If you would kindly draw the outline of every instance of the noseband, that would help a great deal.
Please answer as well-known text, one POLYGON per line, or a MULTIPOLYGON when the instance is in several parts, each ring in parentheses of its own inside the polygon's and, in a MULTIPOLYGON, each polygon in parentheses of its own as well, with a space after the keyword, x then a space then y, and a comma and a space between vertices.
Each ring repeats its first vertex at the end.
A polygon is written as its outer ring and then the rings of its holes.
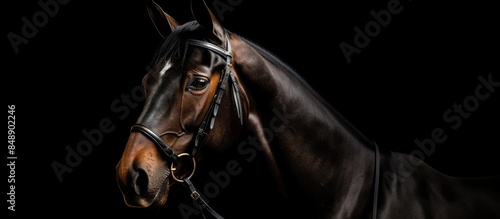
POLYGON ((227 32, 225 33, 226 43, 226 50, 214 44, 205 41, 190 39, 187 41, 187 45, 189 45, 204 48, 215 53, 225 59, 226 63, 224 70, 221 72, 221 76, 215 93, 208 110, 204 117, 196 134, 192 150, 190 154, 186 153, 176 154, 171 146, 170 146, 156 133, 142 124, 136 124, 131 127, 131 132, 139 132, 147 137, 168 157, 172 160, 171 170, 171 174, 174 180, 184 183, 191 191, 191 196, 201 207, 209 212, 216 218, 223 218, 209 206, 205 200, 201 196, 190 180, 195 170, 196 165, 194 159, 194 157, 198 151, 200 142, 207 133, 207 131, 212 129, 216 118, 223 95, 227 87, 228 82, 230 78, 234 104, 241 124, 243 124, 242 108, 238 85, 235 77, 231 70, 232 66, 231 61, 231 46, 227 32), (182 156, 191 156, 193 159, 193 169, 190 175, 186 177, 175 177, 175 166, 179 163, 182 156))

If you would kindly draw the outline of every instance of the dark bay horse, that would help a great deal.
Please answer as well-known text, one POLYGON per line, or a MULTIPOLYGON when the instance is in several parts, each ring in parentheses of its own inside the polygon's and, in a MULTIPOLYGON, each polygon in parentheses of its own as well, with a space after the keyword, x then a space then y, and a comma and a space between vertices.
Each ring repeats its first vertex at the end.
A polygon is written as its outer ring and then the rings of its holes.
MULTIPOLYGON (((468 178, 456 178, 442 174, 414 156, 388 151, 380 151, 375 143, 366 138, 333 109, 290 68, 265 50, 224 28, 202 0, 194 0, 191 6, 195 20, 181 25, 152 1, 148 7, 157 29, 161 32, 166 29, 170 32, 155 56, 152 70, 145 75, 142 82, 147 97, 143 110, 132 129, 125 150, 116 168, 117 181, 127 206, 145 208, 165 205, 172 188, 182 189, 174 185, 184 184, 199 207, 218 219, 224 217, 224 208, 212 208, 207 198, 213 198, 217 187, 201 186, 194 180, 201 172, 195 170, 205 170, 222 163, 225 171, 210 175, 221 186, 231 184, 229 177, 238 175, 243 167, 231 156, 238 155, 252 165, 262 165, 262 178, 258 175, 256 181, 272 176, 273 184, 282 210, 288 211, 288 216, 300 216, 310 218, 500 218, 500 177, 468 178)), ((235 195, 236 199, 231 201, 244 204, 251 211, 258 211, 246 197, 235 195)), ((246 218, 243 214, 236 218, 246 218)))

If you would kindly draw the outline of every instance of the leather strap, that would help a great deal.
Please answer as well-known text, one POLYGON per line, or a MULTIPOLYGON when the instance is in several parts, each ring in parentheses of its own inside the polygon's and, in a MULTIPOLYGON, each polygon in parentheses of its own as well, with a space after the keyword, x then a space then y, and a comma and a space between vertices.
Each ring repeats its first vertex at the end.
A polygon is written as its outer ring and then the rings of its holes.
POLYGON ((136 124, 131 127, 131 132, 137 131, 145 135, 146 136, 156 144, 166 155, 172 159, 174 163, 178 163, 180 159, 176 153, 174 153, 173 149, 166 143, 154 132, 148 128, 140 124, 136 124))
POLYGON ((206 201, 204 200, 203 199, 200 194, 189 179, 183 179, 183 181, 184 185, 188 187, 191 191, 191 198, 193 198, 199 205, 202 213, 204 217, 203 210, 204 210, 208 211, 211 215, 218 219, 222 219, 224 218, 220 215, 210 207, 206 201))
POLYGON ((221 73, 221 77, 215 94, 213 98, 207 113, 206 113, 198 130, 197 134, 195 138, 192 154, 193 156, 198 150, 198 146, 202 139, 206 133, 206 131, 213 128, 214 124, 223 95, 228 86, 227 85, 229 81, 233 85, 231 86, 232 90, 234 104, 241 124, 243 124, 242 107, 238 85, 235 77, 231 70, 232 66, 231 61, 232 56, 231 51, 231 46, 227 32, 225 32, 226 44, 227 51, 218 46, 208 42, 194 39, 187 40, 187 44, 190 45, 200 47, 207 49, 219 55, 226 60, 226 65, 224 69, 221 73))

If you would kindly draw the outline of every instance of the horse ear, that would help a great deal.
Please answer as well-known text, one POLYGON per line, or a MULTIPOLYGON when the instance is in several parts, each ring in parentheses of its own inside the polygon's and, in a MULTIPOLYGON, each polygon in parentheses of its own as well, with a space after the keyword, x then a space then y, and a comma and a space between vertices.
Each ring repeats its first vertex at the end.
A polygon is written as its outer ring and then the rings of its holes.
POLYGON ((222 41, 224 41, 224 29, 221 24, 214 15, 206 4, 204 0, 191 0, 191 10, 194 17, 201 26, 210 31, 211 30, 214 35, 222 41))
POLYGON ((164 12, 160 5, 159 5, 153 0, 148 0, 147 3, 147 8, 149 16, 151 19, 156 29, 162 38, 164 38, 171 32, 180 26, 176 20, 168 14, 164 12))

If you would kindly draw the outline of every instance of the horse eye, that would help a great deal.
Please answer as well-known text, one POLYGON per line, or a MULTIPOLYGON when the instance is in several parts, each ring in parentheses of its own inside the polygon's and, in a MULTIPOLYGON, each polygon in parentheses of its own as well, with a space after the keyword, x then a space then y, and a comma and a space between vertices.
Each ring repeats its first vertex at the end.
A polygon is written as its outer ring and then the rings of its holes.
POLYGON ((189 82, 187 88, 187 89, 192 90, 201 90, 207 87, 208 83, 209 83, 208 79, 199 77, 193 77, 189 82))

